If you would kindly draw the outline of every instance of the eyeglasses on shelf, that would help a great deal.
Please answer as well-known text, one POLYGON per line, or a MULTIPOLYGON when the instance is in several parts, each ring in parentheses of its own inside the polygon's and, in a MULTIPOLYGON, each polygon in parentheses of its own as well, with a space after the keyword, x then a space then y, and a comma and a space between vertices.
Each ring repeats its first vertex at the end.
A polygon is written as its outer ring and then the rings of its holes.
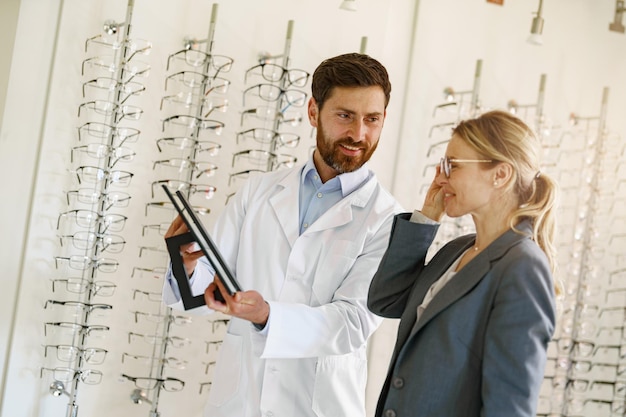
POLYGON ((103 192, 89 188, 83 188, 75 190, 66 191, 67 203, 70 204, 70 197, 74 198, 80 203, 93 205, 97 203, 101 202, 101 211, 106 211, 113 207, 121 208, 128 207, 131 197, 128 193, 120 191, 107 191, 103 192))
POLYGON ((209 130, 218 135, 220 135, 225 125, 221 121, 209 119, 205 119, 193 116, 185 115, 174 115, 163 120, 162 131, 165 131, 166 125, 179 126, 189 129, 209 130))
POLYGON ((148 321, 154 323, 158 323, 167 322, 182 326, 192 323, 192 318, 188 316, 181 315, 165 314, 158 314, 148 313, 140 311, 130 311, 134 315, 135 323, 139 323, 140 319, 148 321))
POLYGON ((244 125, 244 120, 248 117, 253 117, 258 120, 266 122, 271 121, 278 121, 279 125, 286 124, 290 125, 294 127, 299 125, 303 119, 302 114, 296 110, 281 110, 271 106, 260 106, 244 110, 241 114, 240 125, 244 125))
POLYGON ((104 71, 112 73, 120 73, 125 77, 119 80, 122 82, 129 82, 135 77, 148 77, 151 68, 150 65, 144 62, 136 61, 125 61, 120 64, 116 63, 115 57, 109 56, 98 56, 94 57, 89 57, 82 62, 81 69, 81 75, 86 75, 86 70, 91 69, 98 71, 104 71))
POLYGON ((71 235, 66 235, 60 236, 61 246, 64 246, 64 242, 71 242, 76 249, 87 250, 98 248, 100 252, 119 253, 124 249, 126 242, 122 236, 105 233, 99 233, 87 231, 78 231, 71 235))
POLYGON ((111 77, 98 77, 82 83, 82 96, 85 98, 94 94, 101 98, 103 95, 106 100, 104 100, 113 102, 117 105, 123 105, 130 97, 137 96, 143 93, 146 89, 144 85, 135 81, 131 81, 122 83, 111 77))
POLYGON ((219 94, 226 94, 231 83, 228 79, 221 77, 210 77, 204 74, 192 71, 181 71, 167 76, 166 78, 165 85, 165 90, 169 91, 172 82, 176 82, 177 84, 188 88, 190 91, 178 90, 181 92, 191 93, 198 96, 206 96, 212 93, 219 94))
POLYGON ((167 255, 168 251, 162 246, 140 246, 139 249, 139 257, 141 258, 146 252, 159 253, 157 254, 167 255))
POLYGON ((187 152, 191 151, 200 152, 198 153, 205 152, 210 156, 217 156, 222 146, 222 145, 216 142, 207 140, 199 140, 189 137, 181 136, 179 137, 171 137, 161 138, 156 141, 157 148, 161 152, 170 150, 173 151, 183 151, 187 152))
POLYGON ((244 179, 248 179, 250 176, 255 174, 267 172, 267 171, 259 169, 249 169, 247 170, 241 171, 229 174, 228 186, 229 184, 229 187, 234 180, 244 179))
POLYGON ((249 68, 246 72, 244 78, 246 82, 249 75, 260 75, 265 80, 271 82, 285 81, 286 86, 290 86, 303 87, 307 84, 310 74, 306 71, 298 69, 288 69, 276 64, 270 63, 262 63, 249 68))
POLYGON ((217 351, 218 351, 222 343, 222 340, 218 340, 214 341, 205 341, 206 347, 206 353, 209 354, 212 350, 217 351))
POLYGON ((87 303, 78 301, 68 300, 60 301, 62 300, 55 300, 49 299, 45 301, 44 309, 48 309, 50 305, 51 306, 59 306, 71 308, 79 309, 85 312, 91 313, 98 310, 110 310, 114 307, 112 305, 103 303, 87 303))
POLYGON ((210 381, 207 382, 202 382, 200 383, 199 394, 202 394, 205 387, 208 387, 209 391, 212 385, 212 382, 210 381))
POLYGON ((142 236, 146 236, 147 232, 147 231, 152 230, 162 236, 166 233, 170 226, 170 223, 166 222, 162 222, 164 223, 143 225, 142 228, 142 236))
POLYGON ((96 166, 80 166, 75 171, 79 184, 98 184, 104 181, 117 186, 123 187, 127 187, 130 183, 134 174, 134 173, 127 171, 114 169, 116 170, 107 169, 96 166))
POLYGON ((57 359, 64 362, 72 362, 80 358, 87 364, 95 365, 104 363, 104 361, 108 352, 106 349, 90 347, 82 348, 73 345, 59 344, 54 345, 44 345, 44 356, 47 357, 49 349, 55 349, 57 359))
POLYGON ((209 54, 202 51, 191 49, 184 49, 170 55, 167 61, 166 70, 169 71, 171 66, 174 62, 178 61, 195 68, 203 67, 207 73, 211 68, 214 72, 213 76, 215 77, 220 73, 230 71, 234 62, 233 58, 223 55, 209 54))
POLYGON ((122 374, 122 376, 130 381, 134 382, 135 386, 138 388, 149 390, 160 388, 164 390, 164 391, 175 392, 181 391, 184 387, 185 383, 181 379, 169 377, 165 378, 141 377, 136 377, 130 376, 126 374, 122 374))
POLYGON ((110 158, 110 162, 107 164, 109 169, 114 167, 119 161, 126 162, 132 161, 136 154, 136 152, 129 148, 125 147, 113 147, 103 144, 91 143, 86 145, 76 146, 71 149, 71 162, 73 163, 75 158, 73 153, 83 153, 92 158, 99 159, 110 158))
POLYGON ((92 258, 88 256, 77 255, 73 255, 68 257, 55 256, 55 265, 58 270, 58 262, 61 261, 67 262, 70 268, 78 270, 85 270, 89 268, 94 268, 103 273, 111 273, 116 272, 119 265, 119 262, 113 259, 107 258, 92 258))
POLYGON ((274 169, 278 167, 292 167, 298 159, 294 156, 286 154, 278 154, 268 151, 260 149, 248 149, 237 152, 233 154, 232 166, 234 167, 236 162, 241 159, 245 159, 252 164, 257 166, 268 165, 274 169))
POLYGON ((76 369, 65 367, 47 368, 42 366, 40 374, 40 377, 43 378, 44 371, 52 372, 53 378, 58 381, 65 382, 71 382, 78 378, 82 382, 89 385, 95 385, 100 383, 102 379, 102 371, 91 369, 76 369))
POLYGON ((204 87, 208 82, 210 76, 199 72, 186 70, 176 72, 166 77, 165 82, 165 90, 168 91, 171 87, 172 83, 177 83, 174 85, 183 86, 198 93, 199 89, 204 87))
POLYGON ((153 170, 160 166, 167 168, 174 168, 176 173, 182 173, 190 171, 194 173, 196 178, 203 176, 211 177, 216 173, 218 166, 212 163, 204 161, 195 161, 185 158, 170 158, 170 159, 154 161, 153 170))
POLYGON ((97 115, 109 117, 111 116, 115 116, 115 121, 119 122, 124 119, 135 120, 139 120, 144 112, 140 107, 126 104, 119 104, 105 100, 93 100, 81 104, 78 108, 78 117, 80 117, 81 113, 90 112, 94 113, 97 115))
POLYGON ((63 321, 57 322, 48 322, 44 323, 44 336, 48 336, 48 333, 54 333, 55 330, 64 330, 68 331, 74 335, 86 335, 88 336, 92 334, 92 332, 102 332, 110 330, 109 326, 97 324, 89 325, 63 321))
POLYGON ((133 267, 131 274, 131 278, 134 278, 136 276, 143 275, 144 273, 149 274, 154 278, 162 278, 167 270, 165 267, 155 267, 151 268, 141 267, 133 267))
POLYGON ((55 293, 59 286, 63 286, 67 292, 82 294, 89 290, 93 296, 99 296, 108 297, 113 295, 117 286, 113 282, 100 280, 94 281, 82 278, 60 278, 52 280, 52 291, 55 293))
POLYGON ((212 199, 216 191, 216 187, 211 185, 199 184, 194 184, 187 181, 168 179, 160 180, 152 182, 152 198, 155 198, 157 188, 161 188, 162 185, 165 185, 173 192, 179 191, 188 192, 192 195, 199 195, 206 199, 212 199))
POLYGON ((294 89, 284 89, 274 84, 262 83, 247 88, 243 93, 243 103, 245 106, 246 96, 256 96, 265 101, 272 102, 276 102, 282 98, 288 104, 295 107, 301 107, 305 105, 308 94, 303 91, 294 89))
POLYGON ((170 346, 177 348, 183 347, 188 345, 192 342, 189 339, 181 337, 175 336, 162 336, 151 334, 142 334, 134 332, 128 332, 128 343, 130 344, 134 340, 140 339, 149 344, 154 345, 158 345, 167 344, 170 346))
MULTIPOLYGON (((148 216, 148 209, 151 208, 165 209, 169 211, 174 211, 176 210, 171 201, 157 201, 155 202, 150 202, 146 204, 145 209, 145 215, 148 216)), ((206 207, 195 205, 193 205, 192 208, 194 212, 200 215, 205 215, 210 213, 210 209, 206 207)))
POLYGON ((128 218, 124 215, 112 213, 102 214, 92 210, 82 209, 74 209, 59 214, 57 225, 57 230, 60 230, 61 218, 74 219, 76 225, 80 227, 91 228, 97 225, 103 226, 106 231, 117 232, 122 231, 128 218))
POLYGON ((189 93, 179 92, 175 94, 162 97, 161 101, 160 110, 163 110, 164 104, 168 104, 168 107, 177 112, 183 111, 184 112, 190 109, 194 110, 200 107, 204 118, 206 118, 215 111, 224 112, 228 110, 229 103, 228 99, 215 97, 209 98, 189 93))
POLYGON ((162 294, 159 292, 154 292, 138 289, 133 289, 133 300, 140 299, 148 300, 154 302, 161 302, 162 300, 162 294))
POLYGON ((147 55, 150 53, 152 46, 152 42, 142 39, 125 39, 120 41, 117 38, 109 37, 100 34, 87 39, 85 43, 85 53, 91 48, 98 47, 103 47, 107 49, 116 51, 125 47, 128 55, 124 58, 129 62, 136 54, 147 55))
POLYGON ((236 139, 238 144, 240 139, 252 139, 262 144, 273 144, 277 147, 282 147, 293 148, 297 147, 300 141, 300 136, 294 133, 284 132, 278 132, 270 129, 260 128, 251 128, 237 133, 236 139))
POLYGON ((126 142, 133 143, 137 141, 140 131, 134 128, 113 126, 99 122, 86 122, 78 128, 79 136, 79 141, 89 141, 89 138, 106 139, 106 140, 113 139, 114 141, 113 146, 120 147, 126 142))
POLYGON ((122 356, 121 362, 124 363, 131 359, 138 362, 142 364, 148 365, 151 367, 155 364, 162 364, 173 369, 185 369, 189 361, 179 359, 174 357, 163 358, 140 355, 135 355, 124 352, 122 356))

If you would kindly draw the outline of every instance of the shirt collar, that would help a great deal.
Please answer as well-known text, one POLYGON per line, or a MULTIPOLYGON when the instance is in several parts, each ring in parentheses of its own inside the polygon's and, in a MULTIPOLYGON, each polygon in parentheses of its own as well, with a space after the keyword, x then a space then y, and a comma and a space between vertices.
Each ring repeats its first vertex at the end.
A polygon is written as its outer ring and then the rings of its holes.
MULTIPOLYGON (((367 163, 354 171, 341 174, 333 178, 339 181, 339 183, 343 198, 354 191, 371 176, 367 163)), ((311 171, 320 177, 313 161, 313 151, 303 169, 301 175, 301 184, 304 183, 306 177, 311 171)))

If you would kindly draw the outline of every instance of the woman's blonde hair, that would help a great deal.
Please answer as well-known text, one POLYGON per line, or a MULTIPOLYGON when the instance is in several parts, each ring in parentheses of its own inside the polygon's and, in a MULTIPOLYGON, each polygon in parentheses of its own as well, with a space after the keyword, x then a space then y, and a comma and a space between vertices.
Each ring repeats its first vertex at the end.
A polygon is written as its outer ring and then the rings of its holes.
POLYGON ((508 112, 497 110, 484 113, 477 118, 461 121, 452 131, 461 137, 482 156, 497 163, 502 162, 508 163, 513 169, 512 180, 506 185, 517 198, 517 209, 511 214, 510 223, 512 230, 521 220, 530 219, 533 226, 533 238, 547 256, 554 273, 557 263, 554 242, 556 226, 555 211, 558 189, 557 184, 547 175, 540 171, 541 143, 532 130, 520 119, 508 112))

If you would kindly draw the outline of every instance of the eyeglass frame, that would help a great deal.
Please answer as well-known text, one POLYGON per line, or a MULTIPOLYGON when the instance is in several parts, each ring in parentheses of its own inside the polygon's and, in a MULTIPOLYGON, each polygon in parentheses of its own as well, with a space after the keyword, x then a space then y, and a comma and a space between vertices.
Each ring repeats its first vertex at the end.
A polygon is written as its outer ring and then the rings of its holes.
POLYGON ((208 140, 198 140, 190 137, 184 136, 177 136, 173 137, 168 137, 157 139, 156 144, 159 152, 163 152, 163 151, 159 143, 164 142, 170 146, 175 146, 168 142, 173 142, 179 139, 183 140, 187 140, 193 143, 191 147, 177 147, 177 149, 192 149, 198 152, 209 152, 209 156, 217 156, 222 146, 220 143, 214 141, 208 140), (201 146, 205 144, 211 145, 205 149, 201 146))
POLYGON ((98 324, 93 324, 89 325, 72 322, 64 321, 60 321, 56 322, 44 322, 44 336, 47 336, 47 326, 66 327, 64 328, 70 327, 74 327, 75 332, 79 327, 81 333, 86 331, 86 335, 89 335, 91 331, 97 330, 100 331, 106 331, 111 330, 109 326, 98 324))
POLYGON ((92 295, 107 297, 113 295, 117 286, 116 284, 110 281, 102 281, 104 280, 93 281, 83 278, 72 277, 68 278, 64 278, 52 279, 52 291, 56 293, 55 287, 55 283, 65 283, 66 291, 77 294, 81 294, 85 292, 90 288, 92 289, 92 295), (80 285, 80 291, 75 291, 68 288, 72 285, 80 285), (110 293, 102 294, 100 290, 103 289, 111 289, 110 293), (72 284, 71 280, 76 280, 76 283, 72 284))
POLYGON ((97 203, 101 200, 109 205, 105 206, 103 211, 106 211, 112 207, 127 207, 131 198, 131 195, 122 191, 115 191, 97 192, 89 188, 80 188, 75 190, 71 190, 66 192, 67 203, 70 204, 70 194, 76 194, 76 200, 80 203, 93 205, 97 203), (90 192, 91 196, 90 201, 81 200, 81 192, 90 192), (119 198, 112 200, 109 195, 115 195, 119 198))
POLYGON ((281 98, 286 97, 288 92, 295 92, 303 95, 302 103, 298 102, 300 101, 293 102, 287 99, 287 103, 296 107, 301 107, 305 105, 308 94, 304 91, 296 89, 282 88, 277 85, 269 83, 260 83, 247 88, 243 92, 243 104, 245 107, 245 100, 247 93, 253 89, 257 88, 260 91, 255 95, 266 102, 278 102, 281 98), (266 98, 260 94, 262 87, 274 88, 279 90, 279 94, 274 98, 270 99, 266 98))
POLYGON ((450 178, 451 173, 452 169, 452 163, 492 163, 496 161, 489 159, 466 159, 450 158, 446 156, 440 159, 439 168, 440 166, 440 172, 444 174, 446 178, 450 178))
POLYGON ((288 86, 304 87, 307 83, 310 77, 310 72, 300 69, 289 69, 277 64, 267 62, 263 62, 247 69, 244 76, 244 80, 247 81, 248 74, 258 68, 261 68, 260 74, 252 74, 255 75, 260 75, 265 80, 269 82, 276 82, 281 81, 286 79, 288 86), (268 66, 274 67, 281 70, 282 72, 279 78, 275 79, 265 77, 265 67, 268 66), (298 83, 294 82, 290 79, 289 74, 293 71, 297 71, 301 72, 305 75, 303 83, 298 83))
POLYGON ((121 374, 121 376, 133 382, 137 388, 145 389, 150 390, 158 388, 162 388, 164 391, 173 392, 177 392, 182 390, 185 386, 185 382, 177 378, 169 377, 164 378, 144 377, 133 377, 126 374, 121 374), (165 383, 167 382, 175 382, 180 383, 180 389, 167 389, 165 383), (138 383, 139 380, 146 381, 151 381, 155 384, 151 384, 149 389, 146 385, 143 386, 138 383))
POLYGON ((108 351, 107 349, 91 347, 81 348, 77 346, 72 345, 62 344, 53 345, 47 344, 49 345, 43 345, 44 349, 44 356, 47 357, 48 348, 52 348, 57 349, 57 359, 64 362, 71 362, 75 360, 80 356, 86 363, 95 365, 104 363, 108 351), (67 360, 62 358, 59 354, 61 348, 65 349, 72 350, 74 358, 67 360), (88 357, 84 354, 90 351, 96 353, 102 353, 102 359, 97 361, 93 361, 88 357))

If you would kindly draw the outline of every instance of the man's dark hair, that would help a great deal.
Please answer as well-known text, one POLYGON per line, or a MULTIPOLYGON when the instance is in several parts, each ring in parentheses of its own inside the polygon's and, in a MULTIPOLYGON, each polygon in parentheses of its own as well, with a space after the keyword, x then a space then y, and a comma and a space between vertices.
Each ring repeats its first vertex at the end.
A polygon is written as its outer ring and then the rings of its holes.
POLYGON ((391 86, 386 68, 377 60, 364 54, 356 53, 348 53, 324 60, 316 69, 312 78, 312 95, 320 110, 334 87, 359 87, 380 86, 385 94, 385 108, 387 107, 390 98, 391 86))

